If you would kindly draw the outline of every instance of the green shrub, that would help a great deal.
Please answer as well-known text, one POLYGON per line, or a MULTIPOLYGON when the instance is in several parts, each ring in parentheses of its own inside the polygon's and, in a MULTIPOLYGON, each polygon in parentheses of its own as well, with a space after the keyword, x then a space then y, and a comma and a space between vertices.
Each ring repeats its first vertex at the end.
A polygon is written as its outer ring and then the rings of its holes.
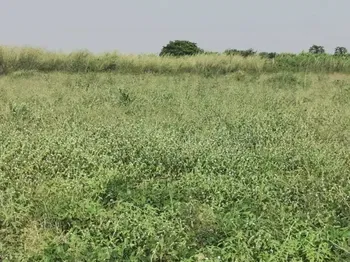
POLYGON ((251 48, 246 50, 229 49, 226 50, 225 49, 224 54, 229 55, 240 55, 244 57, 252 56, 256 54, 256 51, 251 48))
POLYGON ((275 52, 260 52, 259 55, 260 57, 268 59, 272 59, 276 57, 278 54, 275 52))
POLYGON ((336 47, 334 55, 341 56, 347 55, 348 54, 348 50, 344 47, 336 47))
POLYGON ((175 57, 184 56, 190 56, 199 54, 205 52, 196 45, 198 44, 189 41, 181 40, 176 40, 174 41, 170 41, 167 45, 163 47, 160 53, 160 56, 177 56, 175 57))
POLYGON ((226 49, 224 52, 225 55, 239 55, 240 53, 240 51, 236 49, 226 49))
POLYGON ((309 48, 309 53, 314 54, 325 54, 325 50, 323 46, 314 45, 309 48))

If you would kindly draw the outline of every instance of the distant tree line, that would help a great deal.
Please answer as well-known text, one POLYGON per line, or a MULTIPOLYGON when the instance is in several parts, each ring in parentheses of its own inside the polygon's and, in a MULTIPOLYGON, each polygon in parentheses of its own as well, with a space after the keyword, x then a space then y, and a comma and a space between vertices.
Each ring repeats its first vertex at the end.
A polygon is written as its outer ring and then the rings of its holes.
MULTIPOLYGON (((192 42, 184 40, 176 40, 174 41, 170 41, 167 45, 163 47, 160 53, 160 56, 177 56, 175 57, 203 54, 218 54, 218 52, 214 52, 206 51, 198 47, 197 43, 192 42)), ((250 48, 246 50, 228 49, 224 51, 224 54, 229 55, 239 55, 243 57, 247 57, 251 56, 258 55, 264 58, 273 59, 279 54, 275 52, 259 52, 259 53, 255 50, 250 48)), ((322 54, 326 54, 324 46, 314 45, 309 48, 309 53, 317 55, 322 54)), ((344 47, 339 46, 335 48, 334 55, 337 56, 349 56, 348 50, 344 47)))

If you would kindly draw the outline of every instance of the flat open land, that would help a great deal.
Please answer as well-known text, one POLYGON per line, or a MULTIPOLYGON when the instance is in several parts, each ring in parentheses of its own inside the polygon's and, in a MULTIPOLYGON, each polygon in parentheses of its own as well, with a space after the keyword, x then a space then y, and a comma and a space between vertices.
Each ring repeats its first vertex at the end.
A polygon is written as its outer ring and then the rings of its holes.
POLYGON ((0 255, 4 261, 286 261, 350 261, 350 75, 290 73, 250 73, 238 72, 221 76, 185 74, 168 75, 105 73, 78 73, 18 71, 0 77, 0 255))

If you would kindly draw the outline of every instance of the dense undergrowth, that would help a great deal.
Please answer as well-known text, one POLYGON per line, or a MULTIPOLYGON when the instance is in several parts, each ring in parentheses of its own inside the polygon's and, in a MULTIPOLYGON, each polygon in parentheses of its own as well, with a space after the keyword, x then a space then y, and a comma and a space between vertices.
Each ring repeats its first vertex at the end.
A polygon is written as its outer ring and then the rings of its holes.
POLYGON ((9 73, 21 70, 34 70, 44 72, 60 71, 71 72, 113 72, 139 74, 145 73, 168 74, 188 73, 206 75, 221 75, 239 71, 243 71, 251 73, 266 73, 286 71, 286 72, 343 73, 350 73, 350 56, 335 56, 326 54, 318 55, 306 53, 298 54, 281 54, 273 59, 262 58, 258 55, 245 58, 239 55, 211 54, 204 54, 195 56, 181 57, 160 57, 156 55, 122 55, 115 53, 93 54, 87 51, 80 51, 69 53, 49 52, 43 49, 27 48, 19 48, 0 46, 0 73, 9 73))
MULTIPOLYGON (((103 73, 76 74, 58 73, 47 74, 30 71, 22 71, 0 77, 0 254, 5 261, 309 261, 350 261, 350 80, 349 76, 282 73, 255 75, 242 72, 220 77, 207 77, 184 74, 171 76, 146 74, 138 75, 103 73)), ((176 60, 169 60, 170 69, 176 60)))

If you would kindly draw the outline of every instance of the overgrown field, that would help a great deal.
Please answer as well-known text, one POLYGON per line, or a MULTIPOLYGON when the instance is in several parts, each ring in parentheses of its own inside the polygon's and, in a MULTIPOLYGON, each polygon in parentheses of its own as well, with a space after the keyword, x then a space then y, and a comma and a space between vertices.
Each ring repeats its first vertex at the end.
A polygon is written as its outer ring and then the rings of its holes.
POLYGON ((263 58, 257 55, 244 58, 240 55, 208 54, 175 58, 177 57, 160 57, 157 55, 123 55, 116 52, 112 53, 94 54, 83 50, 70 53, 49 52, 43 49, 0 46, 0 75, 13 72, 20 70, 34 70, 42 72, 68 72, 72 73, 77 72, 111 72, 137 74, 149 73, 162 74, 170 74, 188 73, 209 76, 223 75, 239 71, 243 71, 251 73, 292 72, 313 73, 350 73, 350 56, 335 56, 327 54, 316 55, 307 53, 295 54, 280 54, 274 59, 263 58))
POLYGON ((86 74, 19 72, 0 77, 0 256, 6 261, 267 261, 350 261, 350 76, 282 73, 257 75, 241 72, 221 77, 179 74, 172 75, 92 73, 86 74))

